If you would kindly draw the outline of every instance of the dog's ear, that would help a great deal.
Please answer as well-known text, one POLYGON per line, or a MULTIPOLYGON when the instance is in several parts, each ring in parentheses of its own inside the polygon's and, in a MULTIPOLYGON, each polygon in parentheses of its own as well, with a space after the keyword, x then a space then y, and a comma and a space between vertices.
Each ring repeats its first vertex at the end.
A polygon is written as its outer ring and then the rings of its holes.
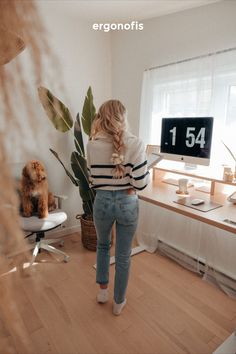
POLYGON ((28 179, 29 177, 28 170, 27 172, 27 167, 25 166, 22 171, 22 176, 28 179))

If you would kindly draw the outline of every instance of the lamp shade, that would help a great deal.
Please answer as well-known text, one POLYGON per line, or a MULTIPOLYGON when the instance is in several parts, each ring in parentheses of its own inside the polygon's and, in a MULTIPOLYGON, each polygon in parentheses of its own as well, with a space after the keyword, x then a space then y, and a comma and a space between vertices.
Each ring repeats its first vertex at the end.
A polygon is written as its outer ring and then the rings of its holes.
POLYGON ((22 38, 15 33, 3 28, 0 28, 0 65, 2 65, 6 64, 16 57, 19 53, 23 51, 25 47, 25 44, 22 38))

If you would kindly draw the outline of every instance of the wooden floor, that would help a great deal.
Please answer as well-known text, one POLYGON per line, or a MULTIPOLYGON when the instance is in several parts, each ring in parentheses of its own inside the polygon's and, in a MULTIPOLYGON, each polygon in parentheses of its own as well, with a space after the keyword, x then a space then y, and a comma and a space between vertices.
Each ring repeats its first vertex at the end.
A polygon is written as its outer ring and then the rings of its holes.
POLYGON ((71 257, 70 263, 62 263, 54 256, 43 251, 39 256, 31 274, 19 278, 18 271, 13 271, 0 277, 0 284, 4 289, 4 282, 12 280, 16 294, 14 311, 15 319, 10 324, 3 321, 5 308, 0 302, 0 353, 41 354, 183 354, 187 353, 198 354, 212 353, 234 330, 236 323, 236 301, 230 298, 221 291, 210 284, 205 282, 195 274, 183 268, 165 257, 155 254, 142 253, 133 257, 129 286, 127 296, 127 304, 121 316, 116 317, 112 313, 112 302, 114 266, 111 267, 110 297, 109 302, 103 305, 96 304, 96 297, 97 287, 95 283, 95 270, 91 267, 95 262, 95 253, 82 249, 79 234, 74 234, 66 238, 64 249, 71 257))

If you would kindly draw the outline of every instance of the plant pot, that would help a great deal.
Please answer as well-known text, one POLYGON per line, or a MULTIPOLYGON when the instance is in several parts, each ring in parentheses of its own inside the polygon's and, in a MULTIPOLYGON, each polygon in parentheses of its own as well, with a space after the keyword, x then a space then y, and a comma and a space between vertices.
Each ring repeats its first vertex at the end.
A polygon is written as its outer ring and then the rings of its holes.
POLYGON ((96 251, 97 242, 97 238, 95 226, 92 218, 84 214, 80 215, 77 215, 76 218, 79 219, 80 219, 81 225, 81 238, 83 246, 89 250, 94 251, 96 251))
MULTIPOLYGON (((85 214, 80 215, 79 213, 76 217, 76 218, 80 220, 81 224, 81 238, 83 246, 87 249, 92 251, 96 251, 97 245, 97 236, 95 226, 92 217, 85 214)), ((114 226, 112 229, 111 245, 112 247, 114 236, 114 226)))

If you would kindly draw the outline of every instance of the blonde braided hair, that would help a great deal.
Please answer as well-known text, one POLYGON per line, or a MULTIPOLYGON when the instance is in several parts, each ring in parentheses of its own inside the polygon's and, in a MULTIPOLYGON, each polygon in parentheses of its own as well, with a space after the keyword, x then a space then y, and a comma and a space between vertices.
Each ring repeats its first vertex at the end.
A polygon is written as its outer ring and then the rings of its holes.
POLYGON ((125 147, 123 139, 123 135, 126 128, 126 115, 125 117, 126 110, 123 104, 118 100, 109 100, 102 104, 98 111, 96 115, 92 127, 91 139, 96 138, 96 136, 99 132, 103 132, 107 134, 112 137, 114 151, 111 157, 111 161, 114 166, 115 164, 114 173, 114 178, 121 178, 124 176, 125 168, 122 163, 124 162, 124 157, 125 147))

